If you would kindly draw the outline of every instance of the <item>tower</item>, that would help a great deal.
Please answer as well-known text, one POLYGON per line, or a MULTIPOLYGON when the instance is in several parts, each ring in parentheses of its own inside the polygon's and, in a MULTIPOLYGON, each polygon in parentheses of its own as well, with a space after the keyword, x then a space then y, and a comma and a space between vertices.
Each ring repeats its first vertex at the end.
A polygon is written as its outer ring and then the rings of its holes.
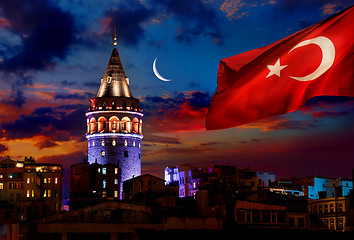
POLYGON ((131 93, 129 86, 129 80, 126 76, 123 68, 117 48, 116 31, 114 37, 114 47, 107 66, 104 76, 101 80, 101 84, 96 97, 90 99, 90 106, 86 113, 87 121, 87 130, 86 137, 88 141, 88 160, 91 164, 96 162, 102 164, 112 163, 117 165, 119 177, 120 191, 120 198, 122 191, 122 182, 137 176, 141 175, 141 139, 143 138, 142 131, 142 123, 143 113, 139 106, 139 99, 134 98, 131 93))

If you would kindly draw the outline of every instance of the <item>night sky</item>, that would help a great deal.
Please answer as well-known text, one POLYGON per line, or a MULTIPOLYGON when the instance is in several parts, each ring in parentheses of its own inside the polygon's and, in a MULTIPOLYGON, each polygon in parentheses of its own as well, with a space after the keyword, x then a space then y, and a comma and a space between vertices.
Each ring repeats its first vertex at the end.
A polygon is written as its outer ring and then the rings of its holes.
POLYGON ((235 165, 240 168, 248 167, 260 171, 272 171, 278 179, 297 176, 351 177, 351 172, 354 167, 354 99, 346 97, 315 97, 298 111, 265 119, 230 129, 211 131, 205 131, 205 118, 212 96, 216 89, 216 78, 219 61, 224 58, 267 45, 324 19, 354 4, 353 0, 176 0, 131 0, 127 1, 69 0, 52 1, 46 0, 0 0, 0 7, 0 156, 21 160, 26 156, 34 156, 37 162, 60 163, 66 168, 86 158, 87 151, 85 110, 89 107, 89 99, 96 95, 113 47, 113 34, 115 24, 117 29, 118 49, 134 97, 139 98, 145 114, 143 122, 142 171, 162 177, 165 166, 188 163, 195 166, 206 167, 213 163, 235 165), (171 82, 162 82, 152 72, 152 63, 157 56, 157 71, 171 82))

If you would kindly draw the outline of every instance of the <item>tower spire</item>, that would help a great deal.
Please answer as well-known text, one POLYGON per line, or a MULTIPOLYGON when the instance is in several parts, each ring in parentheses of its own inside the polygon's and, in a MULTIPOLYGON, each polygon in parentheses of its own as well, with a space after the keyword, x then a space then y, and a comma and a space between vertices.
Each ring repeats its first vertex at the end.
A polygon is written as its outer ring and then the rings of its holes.
POLYGON ((117 44, 117 36, 116 31, 116 27, 115 25, 114 32, 114 39, 113 37, 114 40, 113 45, 116 46, 117 44))

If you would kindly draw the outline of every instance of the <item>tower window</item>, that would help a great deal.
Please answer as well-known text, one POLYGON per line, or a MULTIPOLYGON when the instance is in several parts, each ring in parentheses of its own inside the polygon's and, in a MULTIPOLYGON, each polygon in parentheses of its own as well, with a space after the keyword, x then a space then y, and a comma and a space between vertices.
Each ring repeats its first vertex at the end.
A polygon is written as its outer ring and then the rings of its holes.
POLYGON ((128 151, 124 151, 124 157, 126 157, 127 159, 128 155, 128 151))
POLYGON ((101 144, 103 146, 105 146, 105 144, 103 140, 101 144))
POLYGON ((105 151, 101 151, 101 156, 104 157, 105 155, 105 151))
POLYGON ((133 147, 135 147, 135 142, 133 142, 133 147))
POLYGON ((102 168, 102 174, 106 174, 106 168, 102 168))
POLYGON ((124 146, 127 146, 127 141, 125 139, 124 146))
POLYGON ((114 139, 112 142, 112 146, 116 146, 116 141, 114 139))

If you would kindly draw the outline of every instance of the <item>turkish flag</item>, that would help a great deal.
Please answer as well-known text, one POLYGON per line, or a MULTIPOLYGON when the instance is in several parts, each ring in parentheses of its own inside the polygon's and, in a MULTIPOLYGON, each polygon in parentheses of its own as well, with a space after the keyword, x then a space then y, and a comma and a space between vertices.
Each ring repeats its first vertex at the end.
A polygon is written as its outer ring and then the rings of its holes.
POLYGON ((354 57, 353 53, 354 43, 354 10, 353 6, 318 23, 267 46, 224 59, 220 61, 217 78, 217 89, 212 99, 206 119, 206 130, 213 130, 234 127, 271 116, 283 114, 297 110, 312 97, 320 95, 354 96, 354 57))

